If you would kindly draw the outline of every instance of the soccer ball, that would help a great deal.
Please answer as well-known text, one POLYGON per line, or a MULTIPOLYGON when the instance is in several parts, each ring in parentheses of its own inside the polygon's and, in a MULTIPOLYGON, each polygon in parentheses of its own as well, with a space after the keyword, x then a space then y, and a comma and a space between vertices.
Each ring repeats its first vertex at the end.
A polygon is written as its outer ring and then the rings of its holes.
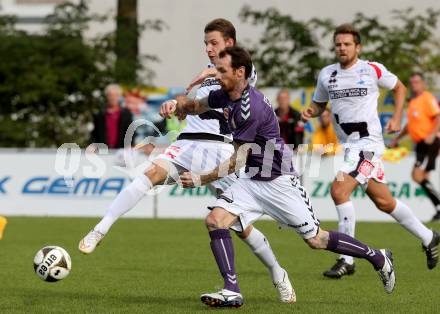
POLYGON ((63 279, 67 277, 70 272, 71 268, 71 260, 70 256, 67 251, 62 248, 58 246, 46 246, 38 251, 34 258, 34 270, 38 277, 47 282, 55 282, 63 279))

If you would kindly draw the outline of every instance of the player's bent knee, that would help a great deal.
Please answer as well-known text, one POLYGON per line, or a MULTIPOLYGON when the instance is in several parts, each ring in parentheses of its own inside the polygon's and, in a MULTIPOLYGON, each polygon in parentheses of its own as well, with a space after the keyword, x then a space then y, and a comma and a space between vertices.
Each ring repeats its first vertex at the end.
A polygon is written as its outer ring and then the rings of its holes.
POLYGON ((165 172, 167 171, 159 166, 153 164, 145 173, 145 174, 149 179, 152 183, 153 185, 157 185, 161 184, 165 181, 167 172, 165 172))
POLYGON ((225 214, 223 209, 221 208, 216 207, 211 211, 205 219, 205 223, 206 225, 209 230, 222 229, 229 228, 226 215, 225 214))
POLYGON ((211 212, 205 219, 205 225, 209 228, 207 229, 212 228, 216 228, 217 226, 217 219, 216 221, 214 214, 213 216, 211 212))
POLYGON ((322 249, 323 247, 320 238, 317 237, 319 236, 315 236, 315 237, 308 239, 303 240, 307 243, 310 248, 315 249, 322 249))

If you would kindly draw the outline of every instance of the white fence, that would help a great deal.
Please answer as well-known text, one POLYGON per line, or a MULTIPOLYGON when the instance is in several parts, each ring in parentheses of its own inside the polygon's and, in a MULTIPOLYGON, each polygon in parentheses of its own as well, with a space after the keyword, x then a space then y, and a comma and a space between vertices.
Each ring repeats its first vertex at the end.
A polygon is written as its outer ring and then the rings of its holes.
MULTIPOLYGON (((66 183, 63 176, 56 172, 56 151, 37 151, 0 150, 0 215, 13 216, 101 216, 119 191, 131 181, 125 172, 114 165, 117 158, 114 154, 99 156, 99 160, 88 157, 83 152, 76 158, 80 158, 79 166, 72 169, 73 180, 66 183)), ((207 188, 184 189, 176 185, 161 188, 160 192, 153 195, 148 195, 131 211, 125 216, 132 217, 203 218, 207 212, 206 206, 212 203, 214 199, 207 188)), ((321 220, 336 220, 337 216, 330 195, 330 185, 342 156, 321 159, 316 155, 307 155, 296 160, 303 170, 303 183, 310 194, 315 211, 321 220)), ((391 190, 396 197, 409 204, 418 217, 423 220, 428 220, 434 212, 433 207, 419 186, 411 181, 410 172, 415 158, 411 155, 397 163, 385 162, 386 176, 391 190)), ((378 211, 362 191, 357 189, 352 198, 357 208, 357 220, 370 221, 382 221, 391 220, 388 216, 378 211)), ((439 171, 432 172, 433 185, 439 186, 439 171)), ((60 161, 68 164, 72 159, 60 161)))

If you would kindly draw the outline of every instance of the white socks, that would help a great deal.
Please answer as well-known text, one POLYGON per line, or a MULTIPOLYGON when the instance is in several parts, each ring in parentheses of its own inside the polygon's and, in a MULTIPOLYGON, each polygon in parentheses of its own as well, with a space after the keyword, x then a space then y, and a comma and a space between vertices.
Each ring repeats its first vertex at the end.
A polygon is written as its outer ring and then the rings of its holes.
POLYGON ((276 283, 282 280, 284 276, 284 272, 277 260, 270 246, 268 241, 262 233, 257 229, 253 227, 252 231, 246 239, 241 239, 250 247, 253 252, 268 269, 270 271, 273 283, 276 283))
POLYGON ((103 234, 106 234, 110 228, 117 219, 130 210, 142 199, 146 192, 152 188, 152 184, 148 177, 143 175, 137 177, 125 188, 121 191, 113 201, 101 221, 93 229, 103 234))
POLYGON ((424 246, 428 246, 431 241, 433 236, 433 232, 424 225, 418 219, 413 213, 410 208, 403 203, 396 199, 396 206, 394 210, 390 214, 396 221, 415 236, 421 240, 424 246))
MULTIPOLYGON (((350 201, 336 206, 337 211, 338 215, 338 231, 342 233, 346 234, 354 238, 355 232, 355 209, 352 202, 350 201)), ((344 258, 348 264, 353 264, 355 259, 351 256, 344 255, 340 255, 340 258, 344 258)))

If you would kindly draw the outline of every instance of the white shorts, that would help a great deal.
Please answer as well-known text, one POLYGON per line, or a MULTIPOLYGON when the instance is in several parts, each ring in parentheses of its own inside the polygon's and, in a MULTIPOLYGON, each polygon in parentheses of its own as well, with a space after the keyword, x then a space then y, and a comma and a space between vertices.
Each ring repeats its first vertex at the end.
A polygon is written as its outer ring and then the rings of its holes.
POLYGON ((319 221, 315 216, 310 200, 305 189, 301 185, 297 177, 289 175, 283 175, 271 181, 259 181, 246 178, 238 178, 235 183, 226 190, 217 200, 214 207, 220 207, 233 214, 238 216, 238 222, 230 228, 238 231, 242 231, 252 224, 265 214, 273 218, 281 224, 294 229, 304 239, 308 239, 314 237, 318 233, 319 225, 319 221))
POLYGON ((359 182, 363 189, 367 189, 368 180, 373 179, 378 182, 386 183, 384 170, 384 166, 381 158, 382 154, 378 152, 370 151, 364 151, 359 149, 353 148, 345 148, 344 163, 340 170, 342 172, 348 174, 354 178, 359 182))
MULTIPOLYGON (((157 158, 166 160, 178 166, 175 170, 171 171, 170 176, 175 180, 168 180, 167 183, 170 184, 174 183, 178 175, 184 171, 188 171, 200 174, 210 172, 223 162, 230 158, 234 151, 234 147, 230 144, 218 141, 202 140, 177 140, 168 146, 164 153, 160 154, 157 158)), ((225 176, 216 181, 212 182, 210 185, 211 190, 217 194, 221 193, 235 181, 237 177, 235 174, 225 175, 225 176)))

